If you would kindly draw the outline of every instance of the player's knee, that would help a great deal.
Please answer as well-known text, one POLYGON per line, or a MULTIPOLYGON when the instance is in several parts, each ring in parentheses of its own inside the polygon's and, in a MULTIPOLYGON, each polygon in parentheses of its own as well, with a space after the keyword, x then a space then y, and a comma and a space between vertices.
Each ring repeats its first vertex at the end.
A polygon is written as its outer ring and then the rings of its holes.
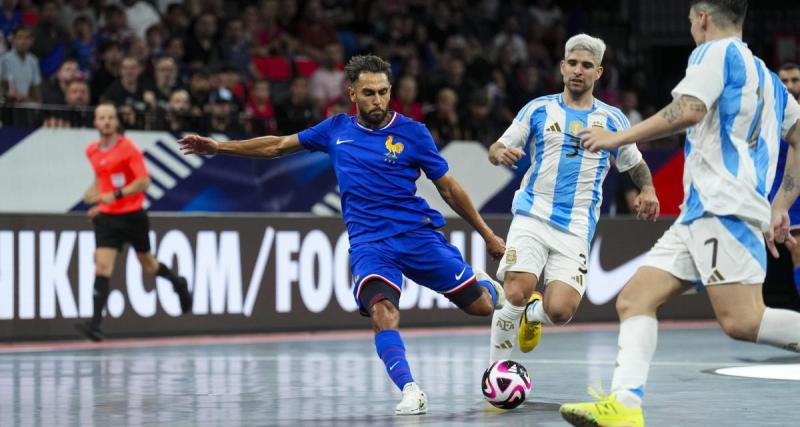
POLYGON ((141 265, 144 273, 150 276, 155 276, 159 269, 159 263, 154 259, 150 259, 144 258, 146 259, 142 259, 141 265))
POLYGON ((760 325, 758 321, 753 321, 746 318, 736 318, 730 317, 728 318, 720 319, 720 323, 721 327, 726 334, 733 339, 742 341, 755 342, 757 337, 758 331, 760 325))
POLYGON ((526 292, 525 286, 518 281, 507 281, 504 285, 504 291, 506 300, 510 303, 515 306, 522 306, 526 305, 529 297, 532 292, 526 292))
POLYGON ((109 262, 100 260, 96 260, 95 265, 95 276, 111 276, 112 271, 113 267, 113 264, 109 262))
POLYGON ((567 323, 571 320, 574 315, 578 305, 568 304, 564 303, 564 304, 549 305, 545 305, 545 312, 552 322, 557 325, 562 325, 567 323))
POLYGON ((374 304, 370 308, 370 316, 372 320, 375 331, 389 330, 393 330, 397 329, 399 325, 399 310, 389 301, 384 299, 374 304))
POLYGON ((494 304, 491 297, 488 292, 484 291, 479 299, 478 299, 472 304, 468 313, 479 316, 489 316, 493 314, 494 310, 494 304))

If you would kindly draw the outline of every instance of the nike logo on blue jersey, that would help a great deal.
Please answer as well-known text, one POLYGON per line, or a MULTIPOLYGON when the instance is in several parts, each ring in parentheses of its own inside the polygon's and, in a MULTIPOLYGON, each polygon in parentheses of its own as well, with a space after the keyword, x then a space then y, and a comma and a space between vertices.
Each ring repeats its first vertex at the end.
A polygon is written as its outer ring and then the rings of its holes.
POLYGON ((466 267, 465 266, 459 274, 455 275, 455 279, 458 280, 462 277, 466 269, 466 267))
POLYGON ((354 141, 352 139, 346 140, 338 139, 338 137, 336 142, 337 146, 339 144, 350 142, 354 141))
POLYGON ((394 369, 393 368, 400 362, 398 361, 396 362, 389 367, 389 369, 390 371, 394 369))

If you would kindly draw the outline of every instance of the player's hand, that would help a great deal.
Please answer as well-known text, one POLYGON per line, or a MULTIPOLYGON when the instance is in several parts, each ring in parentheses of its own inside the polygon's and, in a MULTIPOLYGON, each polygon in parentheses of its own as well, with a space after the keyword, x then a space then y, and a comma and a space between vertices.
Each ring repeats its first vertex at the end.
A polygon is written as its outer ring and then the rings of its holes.
POLYGON ((115 193, 104 193, 106 194, 102 194, 99 196, 99 200, 101 203, 108 204, 112 203, 116 198, 114 194, 115 193))
POLYGON ((766 244, 770 252, 774 258, 779 258, 779 254, 777 249, 775 243, 781 243, 788 242, 791 244, 796 244, 796 241, 789 231, 790 222, 787 210, 772 210, 772 217, 770 226, 765 235, 766 244))
POLYGON ((516 148, 511 147, 507 147, 498 149, 492 156, 491 161, 494 165, 502 165, 514 168, 516 168, 516 164, 521 158, 525 156, 524 151, 516 148))
POLYGON ((597 127, 592 127, 584 129, 576 135, 581 139, 581 145, 587 150, 594 153, 603 150, 610 151, 622 145, 622 140, 619 132, 613 132, 597 127))
POLYGON ((642 220, 651 220, 655 221, 658 217, 660 212, 660 204, 655 191, 654 187, 647 185, 649 186, 644 186, 640 193, 636 198, 633 206, 636 212, 636 218, 642 220))
POLYGON ((186 155, 192 154, 205 155, 215 155, 218 151, 219 143, 212 138, 195 135, 188 135, 176 141, 181 145, 180 150, 186 155))
POLYGON ((506 248, 504 240, 500 237, 494 234, 491 238, 486 240, 487 251, 494 260, 498 260, 501 259, 505 252, 506 248))
POLYGON ((100 213, 100 207, 95 205, 90 208, 87 212, 87 216, 90 222, 91 221, 100 213))

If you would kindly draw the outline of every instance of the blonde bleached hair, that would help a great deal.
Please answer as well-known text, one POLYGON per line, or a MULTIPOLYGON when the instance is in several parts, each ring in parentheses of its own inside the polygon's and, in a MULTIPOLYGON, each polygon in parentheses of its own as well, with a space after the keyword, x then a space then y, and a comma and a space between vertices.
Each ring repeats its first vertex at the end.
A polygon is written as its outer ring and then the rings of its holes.
POLYGON ((606 49, 606 45, 602 39, 590 36, 582 33, 574 36, 567 40, 565 47, 565 59, 572 51, 581 50, 589 52, 595 58, 597 65, 601 64, 606 49))

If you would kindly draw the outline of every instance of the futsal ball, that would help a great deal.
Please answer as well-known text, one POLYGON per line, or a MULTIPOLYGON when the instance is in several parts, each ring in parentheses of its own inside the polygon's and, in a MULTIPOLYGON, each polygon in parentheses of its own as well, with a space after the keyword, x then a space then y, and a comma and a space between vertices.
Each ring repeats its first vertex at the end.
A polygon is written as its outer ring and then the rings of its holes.
POLYGON ((501 360, 493 363, 483 374, 482 387, 483 394, 487 401, 496 407, 503 409, 512 409, 520 405, 526 398, 532 388, 532 384, 528 373, 525 367, 517 362, 509 360, 501 360))

